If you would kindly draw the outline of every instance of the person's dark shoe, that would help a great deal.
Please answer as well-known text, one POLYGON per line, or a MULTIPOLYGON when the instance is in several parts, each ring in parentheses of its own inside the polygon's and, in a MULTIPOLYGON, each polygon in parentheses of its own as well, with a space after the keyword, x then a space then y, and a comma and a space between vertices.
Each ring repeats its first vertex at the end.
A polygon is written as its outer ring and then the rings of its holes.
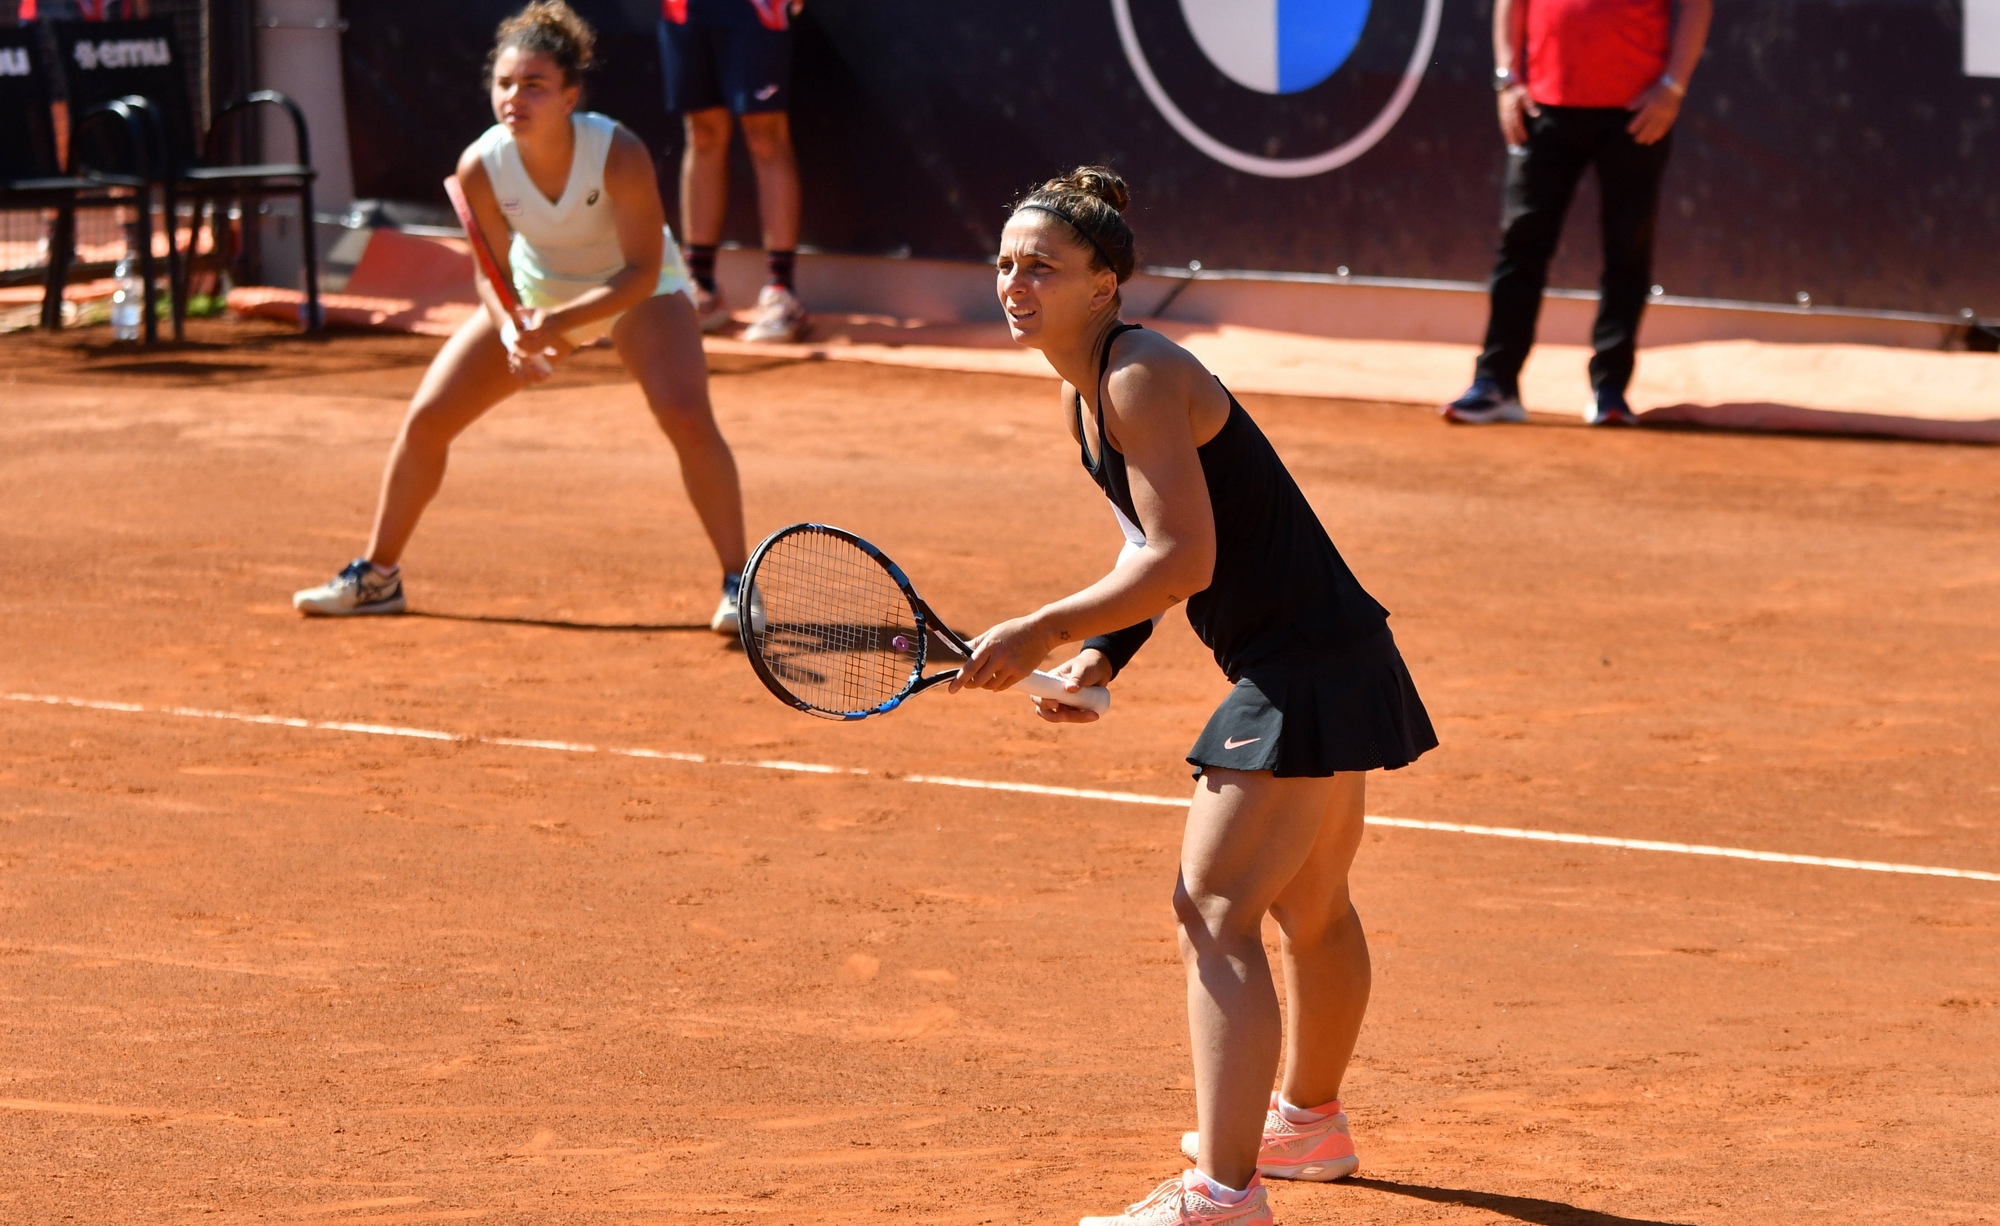
POLYGON ((1526 420, 1525 411, 1517 395, 1502 390, 1497 383, 1484 378, 1476 380, 1468 390, 1457 399, 1440 407, 1441 415, 1449 422, 1464 424, 1520 423, 1526 420))
POLYGON ((1635 426, 1640 423, 1621 392, 1608 389, 1596 389, 1583 412, 1585 424, 1593 426, 1635 426))

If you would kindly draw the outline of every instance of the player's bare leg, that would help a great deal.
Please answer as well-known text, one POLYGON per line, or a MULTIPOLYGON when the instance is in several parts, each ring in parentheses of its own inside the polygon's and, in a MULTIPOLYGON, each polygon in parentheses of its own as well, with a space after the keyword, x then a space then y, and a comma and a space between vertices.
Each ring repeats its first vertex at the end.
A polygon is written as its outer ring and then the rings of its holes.
POLYGON ((446 470, 450 445, 456 437, 488 410, 524 386, 509 369, 506 350, 487 311, 476 311, 452 336, 432 362, 413 400, 392 449, 383 480, 367 555, 368 561, 384 569, 396 566, 423 513, 440 488, 446 470))
POLYGON ((1361 921, 1349 898, 1348 873, 1364 832, 1365 772, 1336 774, 1318 839, 1304 864, 1270 909, 1281 930, 1287 1036, 1282 1093, 1287 1102, 1309 1108, 1337 1100, 1366 1013, 1372 982, 1371 962, 1361 921))
POLYGON ((680 177, 682 240, 692 245, 710 246, 720 242, 726 211, 728 187, 728 157, 731 134, 731 116, 727 109, 719 107, 686 113, 684 117, 685 144, 680 177))
POLYGON ((732 452, 715 421, 708 393, 706 366, 695 312, 685 295, 672 293, 647 299, 626 313, 611 334, 621 360, 641 386, 654 417, 678 454, 683 483, 726 574, 740 574, 748 557, 738 473, 732 452))
POLYGON ((754 316, 742 335, 746 341, 788 343, 801 338, 808 320, 791 283, 792 267, 800 226, 800 187, 787 113, 780 111, 748 114, 741 117, 745 143, 756 173, 764 246, 772 268, 771 281, 760 291, 754 316))
MULTIPOLYGON (((1196 1088, 1200 1171, 1233 1188, 1247 1188, 1255 1170, 1281 1044, 1280 1010, 1262 940, 1262 920, 1318 852, 1339 789, 1350 786, 1330 778, 1279 779, 1265 772, 1240 772, 1210 768, 1199 783, 1184 834, 1180 881, 1174 897, 1188 982, 1188 1001, 1196 1088)), ((1304 912, 1317 871, 1287 899, 1295 915, 1304 912)))
POLYGON ((788 251, 796 248, 800 234, 801 190, 787 112, 776 112, 744 114, 740 120, 748 153, 753 166, 758 188, 759 212, 764 245, 767 250, 788 251))

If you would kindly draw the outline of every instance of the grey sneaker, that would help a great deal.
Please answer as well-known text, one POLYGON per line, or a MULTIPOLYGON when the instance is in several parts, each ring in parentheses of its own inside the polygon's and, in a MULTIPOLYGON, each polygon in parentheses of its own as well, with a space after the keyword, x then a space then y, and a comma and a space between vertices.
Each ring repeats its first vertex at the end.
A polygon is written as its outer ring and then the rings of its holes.
POLYGON ((1504 392, 1492 379, 1476 379, 1468 390, 1457 399, 1441 407, 1440 412, 1447 421, 1462 424, 1522 423, 1527 418, 1517 393, 1504 392))
POLYGON ((385 576, 377 573, 366 558, 357 558, 323 586, 297 591, 293 597, 294 608, 308 616, 341 616, 403 613, 406 606, 400 571, 385 576))
POLYGON ((795 294, 790 290, 778 285, 766 285, 760 292, 754 317, 742 335, 745 341, 768 343, 788 343, 798 341, 804 334, 807 318, 795 294))

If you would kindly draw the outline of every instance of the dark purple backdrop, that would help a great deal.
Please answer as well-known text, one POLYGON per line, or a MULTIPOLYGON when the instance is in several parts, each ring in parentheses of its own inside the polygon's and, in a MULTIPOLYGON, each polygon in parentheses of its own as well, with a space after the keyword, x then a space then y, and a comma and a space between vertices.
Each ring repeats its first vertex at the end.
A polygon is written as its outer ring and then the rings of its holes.
MULTIPOLYGON (((1382 142, 1348 166, 1310 179, 1272 180, 1224 168, 1178 137, 1145 97, 1119 45, 1108 0, 1013 0, 975 4, 912 0, 812 0, 799 26, 794 118, 807 188, 805 242, 827 249, 981 259, 989 254, 1009 198, 1034 181, 1081 161, 1110 161, 1134 184, 1134 221, 1146 262, 1246 268, 1483 280, 1495 235, 1503 150, 1493 122, 1487 0, 1447 5, 1431 66, 1407 113, 1382 142)), ((2000 315, 2000 81, 1962 76, 1956 0, 1718 0, 1714 36, 1689 96, 1663 198, 1656 277, 1671 293, 1780 302, 1807 291, 1817 304, 2000 315)), ((358 188, 363 195, 431 200, 459 149, 488 122, 477 76, 491 28, 514 4, 480 0, 346 0, 346 77, 358 188)), ((1353 59, 1323 85, 1277 99, 1234 86, 1204 61, 1180 22, 1177 0, 1131 0, 1151 59, 1179 102, 1220 137, 1270 155, 1311 154, 1364 125, 1390 91, 1412 44, 1420 0, 1379 0, 1353 59)), ((636 0, 578 0, 606 37, 591 99, 654 144, 671 195, 677 127, 661 110, 653 5, 636 0)), ((1594 284, 1594 196, 1585 190, 1554 271, 1557 285, 1594 284)), ((756 240, 747 166, 738 159, 730 236, 756 240)))

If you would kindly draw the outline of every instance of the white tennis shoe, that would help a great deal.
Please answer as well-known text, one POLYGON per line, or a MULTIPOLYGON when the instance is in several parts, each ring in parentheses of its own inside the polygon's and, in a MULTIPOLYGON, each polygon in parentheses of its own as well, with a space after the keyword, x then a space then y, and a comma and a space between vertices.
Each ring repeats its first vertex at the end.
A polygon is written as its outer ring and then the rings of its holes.
MULTIPOLYGON (((711 629, 720 634, 734 637, 740 634, 740 589, 741 577, 738 573, 725 576, 723 596, 711 621, 711 629)), ((753 589, 750 600, 752 628, 760 633, 766 628, 766 621, 761 601, 753 589)))
POLYGON ((400 571, 386 576, 378 573, 366 558, 357 558, 324 585, 295 592, 293 599, 295 609, 309 616, 343 616, 404 613, 406 606, 400 571))
POLYGON ((744 341, 765 343, 791 343, 803 337, 807 321, 806 315, 794 292, 779 285, 766 285, 760 292, 755 312, 743 335, 744 341))

